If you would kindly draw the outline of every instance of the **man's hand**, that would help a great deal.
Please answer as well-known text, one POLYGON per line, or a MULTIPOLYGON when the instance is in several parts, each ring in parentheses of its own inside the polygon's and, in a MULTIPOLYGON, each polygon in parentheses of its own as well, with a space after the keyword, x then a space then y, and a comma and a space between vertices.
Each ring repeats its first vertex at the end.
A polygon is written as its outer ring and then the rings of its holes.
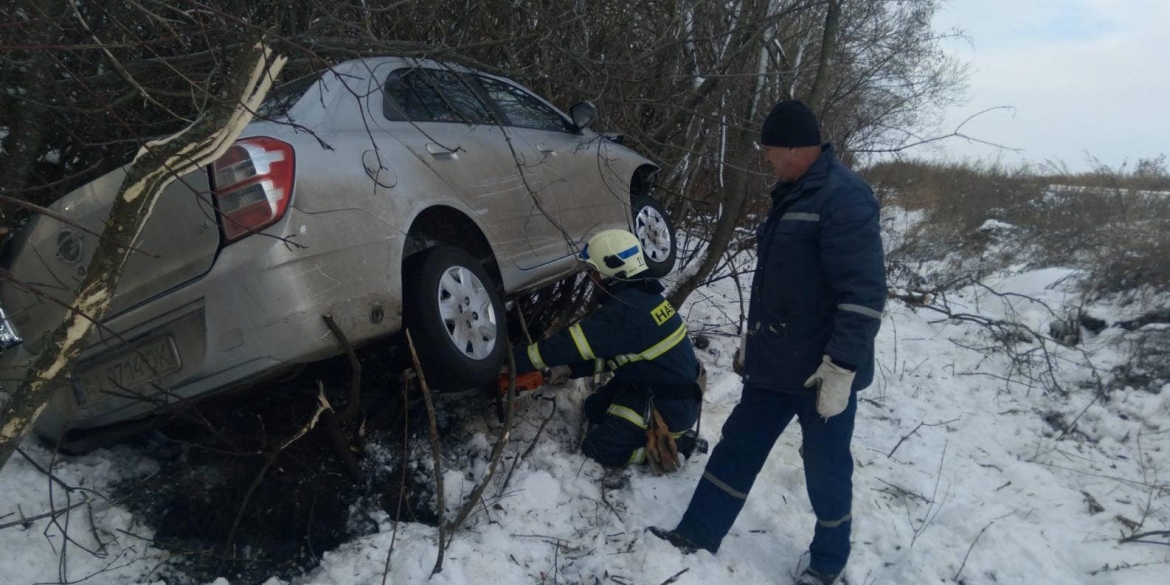
POLYGON ((848 405, 851 393, 851 388, 855 373, 833 363, 830 357, 826 355, 815 373, 806 380, 804 387, 808 388, 817 387, 817 412, 826 419, 841 413, 848 405))

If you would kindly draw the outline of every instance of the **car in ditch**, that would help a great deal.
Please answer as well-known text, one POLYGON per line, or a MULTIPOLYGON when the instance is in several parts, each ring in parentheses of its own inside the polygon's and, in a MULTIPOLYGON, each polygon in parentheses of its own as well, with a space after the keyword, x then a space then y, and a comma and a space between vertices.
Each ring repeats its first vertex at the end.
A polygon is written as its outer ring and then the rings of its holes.
MULTIPOLYGON (((591 103, 578 103, 566 114, 516 82, 463 67, 424 60, 387 57, 352 60, 278 87, 229 150, 213 164, 179 178, 163 192, 134 246, 106 315, 34 428, 43 438, 64 443, 218 391, 239 387, 344 351, 322 317, 328 314, 354 346, 385 338, 409 327, 430 382, 439 389, 464 389, 495 377, 505 356, 504 301, 579 271, 575 252, 592 233, 609 228, 632 229, 644 245, 652 272, 662 276, 674 266, 675 238, 661 206, 649 197, 657 167, 642 155, 588 129, 596 113, 591 103)), ((17 385, 64 314, 95 250, 98 234, 127 172, 119 168, 69 193, 50 207, 71 221, 36 215, 4 248, 0 265, 27 287, 0 284, 0 371, 6 386, 17 385)))

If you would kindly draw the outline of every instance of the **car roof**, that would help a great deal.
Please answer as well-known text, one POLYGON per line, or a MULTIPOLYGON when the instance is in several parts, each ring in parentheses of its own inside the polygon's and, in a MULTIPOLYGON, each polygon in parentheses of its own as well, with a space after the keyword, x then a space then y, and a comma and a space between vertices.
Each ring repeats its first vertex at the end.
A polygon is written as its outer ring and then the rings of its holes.
POLYGON ((334 66, 333 70, 346 69, 357 71, 370 71, 387 63, 393 67, 416 67, 444 69, 467 73, 485 73, 456 63, 431 59, 400 56, 378 56, 347 60, 334 66))

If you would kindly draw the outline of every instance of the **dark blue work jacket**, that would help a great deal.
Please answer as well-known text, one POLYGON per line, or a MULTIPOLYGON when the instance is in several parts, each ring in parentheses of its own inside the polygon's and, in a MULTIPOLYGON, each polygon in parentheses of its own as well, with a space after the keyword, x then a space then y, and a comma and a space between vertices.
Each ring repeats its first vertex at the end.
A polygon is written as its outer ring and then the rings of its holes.
POLYGON ((698 363, 684 323, 673 307, 662 295, 664 287, 655 279, 638 279, 607 284, 601 293, 601 307, 592 315, 543 341, 524 347, 513 348, 518 374, 560 365, 570 365, 573 377, 581 377, 605 371, 614 371, 613 383, 639 386, 664 399, 697 398, 698 363))
POLYGON ((879 206, 869 186, 860 177, 836 160, 831 145, 825 144, 819 157, 797 182, 777 184, 772 193, 773 204, 765 222, 757 229, 758 259, 751 290, 743 383, 785 392, 813 392, 802 387, 827 355, 839 364, 856 371, 852 389, 859 390, 873 382, 874 340, 880 326, 886 293, 884 261, 879 225, 879 206))

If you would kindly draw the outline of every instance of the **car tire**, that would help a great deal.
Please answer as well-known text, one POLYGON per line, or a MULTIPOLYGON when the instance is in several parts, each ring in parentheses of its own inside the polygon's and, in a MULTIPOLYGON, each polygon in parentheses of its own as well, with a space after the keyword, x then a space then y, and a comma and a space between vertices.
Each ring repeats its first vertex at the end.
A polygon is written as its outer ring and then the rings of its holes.
POLYGON ((411 255, 404 263, 403 277, 404 325, 411 333, 428 385, 438 391, 459 391, 482 385, 497 377, 505 356, 507 333, 504 307, 494 283, 477 260, 461 249, 451 246, 439 246, 411 255))
POLYGON ((677 252, 676 234, 667 214, 661 205, 654 199, 646 195, 638 194, 633 196, 631 202, 633 220, 632 231, 642 246, 648 269, 648 274, 655 278, 660 278, 670 273, 674 268, 677 252))

